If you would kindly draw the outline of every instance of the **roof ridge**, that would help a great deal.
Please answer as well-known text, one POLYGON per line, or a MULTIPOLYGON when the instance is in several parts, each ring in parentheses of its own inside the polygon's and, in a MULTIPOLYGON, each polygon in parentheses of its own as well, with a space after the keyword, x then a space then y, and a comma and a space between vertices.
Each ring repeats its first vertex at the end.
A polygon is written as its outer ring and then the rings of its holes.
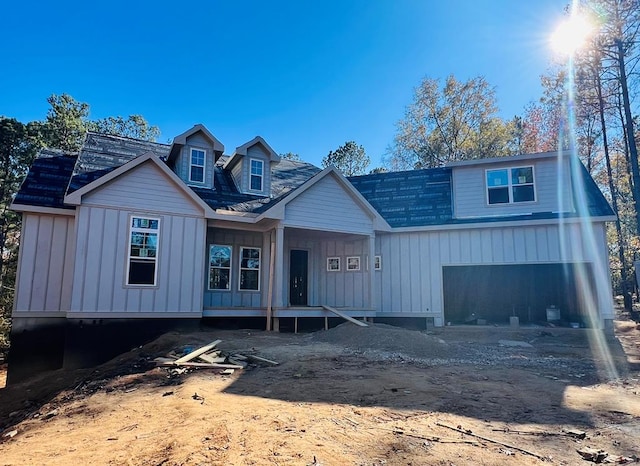
POLYGON ((171 147, 171 144, 167 144, 159 142, 151 141, 143 139, 136 138, 114 134, 108 133, 103 133, 92 131, 87 131, 87 135, 92 135, 116 139, 120 139, 138 142, 146 144, 152 144, 159 145, 167 147, 171 147))

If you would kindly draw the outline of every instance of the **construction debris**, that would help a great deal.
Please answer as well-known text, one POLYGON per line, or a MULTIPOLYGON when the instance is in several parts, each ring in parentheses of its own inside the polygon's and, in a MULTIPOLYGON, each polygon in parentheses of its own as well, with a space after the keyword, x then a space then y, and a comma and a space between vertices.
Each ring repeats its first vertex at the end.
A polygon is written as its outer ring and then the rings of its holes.
POLYGON ((280 363, 255 355, 249 354, 245 355, 237 353, 232 353, 226 354, 222 350, 215 348, 223 341, 219 340, 214 341, 194 350, 190 347, 186 347, 187 351, 172 351, 165 357, 158 357, 154 359, 157 366, 168 368, 170 371, 170 375, 175 377, 184 373, 191 369, 223 369, 219 374, 226 375, 231 375, 236 370, 246 369, 249 363, 260 363, 272 366, 276 366, 280 363), (197 358, 204 362, 192 361, 197 358))
POLYGON ((470 430, 466 430, 461 428, 461 426, 455 427, 450 426, 436 421, 436 425, 442 427, 467 435, 489 442, 500 445, 507 448, 512 450, 516 450, 520 452, 537 458, 543 461, 548 459, 540 455, 524 449, 511 445, 492 439, 482 436, 475 434, 470 430))

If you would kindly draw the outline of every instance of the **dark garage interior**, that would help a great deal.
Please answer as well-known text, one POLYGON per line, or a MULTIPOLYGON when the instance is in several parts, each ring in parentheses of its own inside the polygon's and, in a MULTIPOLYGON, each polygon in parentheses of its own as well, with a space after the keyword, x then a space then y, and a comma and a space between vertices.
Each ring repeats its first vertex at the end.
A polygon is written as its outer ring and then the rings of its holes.
POLYGON ((585 290, 589 293, 595 293, 592 268, 590 264, 580 263, 552 264, 498 265, 448 266, 443 267, 443 279, 445 320, 453 324, 478 323, 477 320, 500 324, 509 323, 511 316, 518 316, 520 324, 549 322, 559 325, 588 325, 588 320, 584 312, 584 299, 580 290, 585 290))

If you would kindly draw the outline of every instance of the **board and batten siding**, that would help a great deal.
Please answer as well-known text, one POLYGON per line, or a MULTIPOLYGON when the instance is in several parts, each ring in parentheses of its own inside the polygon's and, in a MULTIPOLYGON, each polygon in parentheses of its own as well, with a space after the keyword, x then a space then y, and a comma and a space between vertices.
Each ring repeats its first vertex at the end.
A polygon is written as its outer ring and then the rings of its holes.
POLYGON ((75 261, 74 284, 71 307, 71 313, 99 313, 108 317, 109 313, 125 313, 152 312, 160 317, 164 313, 202 313, 202 276, 204 264, 205 219, 171 214, 160 215, 137 211, 85 206, 81 206, 78 213, 77 242, 75 261), (157 287, 126 286, 126 280, 129 240, 129 226, 132 216, 150 216, 160 218, 157 264, 157 287))
POLYGON ((531 264, 572 262, 588 262, 607 276, 596 276, 600 313, 608 319, 612 310, 608 300, 611 295, 611 287, 608 275, 608 257, 597 255, 597 251, 607 251, 603 224, 599 223, 585 230, 579 223, 561 225, 522 226, 381 234, 376 237, 376 254, 381 255, 382 269, 375 273, 375 290, 378 312, 385 313, 435 315, 435 326, 443 325, 444 317, 442 267, 453 265, 531 264))
POLYGON ((19 264, 14 307, 14 311, 41 311, 64 312, 70 309, 72 288, 75 240, 74 222, 75 216, 47 215, 24 212, 23 217, 23 223, 20 241, 19 264))
POLYGON ((84 195, 82 201, 82 205, 86 205, 130 209, 136 209, 153 212, 173 213, 183 215, 203 216, 203 209, 181 191, 153 162, 149 161, 84 195))
MULTIPOLYGON (((346 241, 338 239, 329 239, 321 241, 318 246, 319 255, 317 266, 317 290, 315 294, 317 301, 311 305, 328 305, 334 307, 342 307, 365 308, 369 307, 369 298, 370 280, 367 265, 369 261, 369 237, 361 240, 346 241), (360 271, 347 271, 346 258, 353 256, 360 257, 360 271), (340 257, 340 271, 327 271, 327 257, 340 257)), ((313 287, 314 283, 309 284, 313 287)))
POLYGON ((183 146, 175 163, 175 173, 187 184, 214 189, 214 172, 215 156, 212 143, 200 133, 195 133, 187 138, 187 144, 183 146), (191 151, 192 148, 206 151, 205 170, 205 179, 204 183, 194 183, 189 180, 190 172, 189 174, 191 151))
POLYGON ((215 308, 228 308, 233 307, 256 308, 262 306, 262 295, 267 293, 269 266, 268 252, 264 246, 263 234, 259 232, 248 232, 244 231, 213 228, 207 228, 206 262, 204 276, 204 307, 215 308), (232 246, 231 277, 230 290, 208 290, 209 270, 208 260, 209 254, 209 248, 212 244, 228 246, 232 246), (239 291, 240 253, 240 247, 250 247, 261 248, 260 279, 260 291, 239 291))
POLYGON ((574 212, 568 158, 563 158, 560 162, 556 159, 549 158, 526 161, 483 164, 475 166, 457 166, 453 168, 454 218, 459 218, 512 215, 543 212, 574 212), (534 166, 534 182, 536 201, 511 204, 488 205, 485 173, 487 169, 498 169, 525 166, 534 166), (559 174, 563 176, 563 181, 559 183, 558 178, 559 174))
POLYGON ((284 225, 288 227, 299 227, 327 231, 363 234, 371 234, 373 230, 373 223, 372 219, 331 174, 323 178, 286 205, 284 225))

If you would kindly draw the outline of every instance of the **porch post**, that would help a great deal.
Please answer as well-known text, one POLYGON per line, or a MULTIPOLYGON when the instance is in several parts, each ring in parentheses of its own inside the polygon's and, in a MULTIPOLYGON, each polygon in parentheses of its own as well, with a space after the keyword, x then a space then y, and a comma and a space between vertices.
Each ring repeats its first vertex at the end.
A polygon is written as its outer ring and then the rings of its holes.
POLYGON ((284 286, 283 282, 284 254, 284 228, 282 225, 278 225, 275 229, 276 235, 275 242, 275 270, 274 293, 274 305, 275 309, 284 307, 283 292, 284 286))
POLYGON ((374 291, 375 287, 375 232, 369 236, 369 306, 371 310, 376 310, 375 295, 374 291))

